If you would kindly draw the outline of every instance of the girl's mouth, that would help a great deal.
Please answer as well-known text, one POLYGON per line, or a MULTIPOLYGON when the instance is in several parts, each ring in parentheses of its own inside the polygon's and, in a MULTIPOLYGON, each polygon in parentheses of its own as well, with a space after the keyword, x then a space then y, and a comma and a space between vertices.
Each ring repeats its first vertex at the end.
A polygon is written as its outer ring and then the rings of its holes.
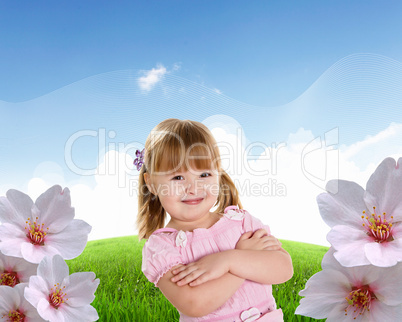
POLYGON ((200 203, 201 201, 202 203, 203 198, 193 198, 195 199, 190 199, 182 200, 182 202, 188 205, 196 205, 200 203))

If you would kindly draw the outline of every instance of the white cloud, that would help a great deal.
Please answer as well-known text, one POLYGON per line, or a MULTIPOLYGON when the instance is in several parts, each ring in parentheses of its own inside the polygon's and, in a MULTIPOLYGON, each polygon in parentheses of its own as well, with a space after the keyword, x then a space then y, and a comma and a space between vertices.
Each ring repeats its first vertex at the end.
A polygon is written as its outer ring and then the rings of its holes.
MULTIPOLYGON (((273 146, 266 146, 261 142, 250 142, 239 139, 239 135, 228 133, 223 128, 214 128, 212 131, 217 140, 221 150, 224 167, 234 181, 239 191, 243 207, 270 227, 273 234, 279 238, 327 245, 325 238, 328 228, 319 215, 314 197, 324 191, 308 179, 302 171, 302 165, 301 157, 304 146, 314 139, 312 132, 301 129, 296 133, 289 135, 289 140, 273 146)), ((319 160, 310 160, 315 162, 317 167, 319 160)))
MULTIPOLYGON (((140 77, 138 80, 138 84, 140 88, 144 91, 148 92, 153 89, 156 84, 162 80, 163 76, 167 73, 167 69, 162 65, 157 65, 157 67, 147 71, 144 71, 144 76, 140 77)), ((175 68, 179 68, 177 66, 175 64, 175 68)))
POLYGON ((95 175, 96 185, 93 189, 84 184, 72 185, 71 190, 72 202, 76 210, 76 216, 87 221, 93 228, 89 239, 99 239, 120 236, 133 235, 137 233, 135 225, 137 210, 137 195, 138 173, 135 174, 132 166, 133 160, 128 154, 112 150, 106 153, 103 161, 98 168, 107 170, 101 175, 95 175))
POLYGON ((222 94, 222 91, 216 88, 214 88, 213 91, 218 94, 222 94))
MULTIPOLYGON (((395 123, 391 123, 389 127, 372 136, 368 136, 363 140, 347 146, 344 145, 340 147, 342 162, 350 164, 350 168, 354 169, 356 168, 365 169, 369 172, 373 172, 378 164, 387 156, 392 157, 396 159, 402 156, 402 124, 395 123)), ((363 184, 361 179, 356 176, 357 172, 354 170, 349 173, 345 167, 344 172, 340 172, 340 177, 344 179, 351 178, 349 179, 363 184)))

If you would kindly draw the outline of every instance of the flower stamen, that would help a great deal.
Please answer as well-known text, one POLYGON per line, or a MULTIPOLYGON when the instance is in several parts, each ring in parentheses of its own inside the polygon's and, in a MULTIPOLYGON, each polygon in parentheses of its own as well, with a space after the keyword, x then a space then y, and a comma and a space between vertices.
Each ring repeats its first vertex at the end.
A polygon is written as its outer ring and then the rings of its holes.
POLYGON ((366 311, 370 311, 371 302, 376 299, 375 295, 370 290, 367 286, 363 286, 363 287, 352 290, 346 298, 348 305, 345 310, 345 315, 348 315, 349 311, 353 309, 354 319, 356 319, 358 315, 363 315, 366 311))
POLYGON ((69 299, 64 297, 66 297, 66 292, 65 294, 62 290, 66 289, 64 285, 63 288, 61 288, 59 287, 59 283, 58 283, 53 286, 55 287, 50 289, 51 293, 49 295, 49 302, 54 308, 58 309, 59 306, 64 303, 69 299))
POLYGON ((25 230, 26 230, 27 234, 26 236, 28 237, 32 244, 37 245, 43 246, 45 238, 49 229, 49 228, 44 229, 44 223, 40 224, 38 222, 38 217, 36 217, 36 220, 32 222, 33 221, 29 218, 27 219, 26 224, 25 230))
POLYGON ((16 272, 5 272, 1 274, 0 275, 0 285, 6 285, 12 287, 13 287, 21 282, 19 280, 16 272))
POLYGON ((384 211, 381 215, 376 213, 376 207, 373 207, 373 212, 370 217, 366 213, 366 211, 363 211, 363 215, 361 217, 363 221, 363 225, 366 229, 367 234, 372 237, 375 241, 379 243, 392 241, 394 239, 392 235, 393 217, 394 216, 390 216, 387 220, 387 215, 384 211))
MULTIPOLYGON (((24 322, 25 320, 25 315, 17 310, 15 311, 9 311, 8 316, 8 320, 6 321, 15 322, 24 322)), ((3 315, 2 319, 3 318, 7 315, 3 315)))

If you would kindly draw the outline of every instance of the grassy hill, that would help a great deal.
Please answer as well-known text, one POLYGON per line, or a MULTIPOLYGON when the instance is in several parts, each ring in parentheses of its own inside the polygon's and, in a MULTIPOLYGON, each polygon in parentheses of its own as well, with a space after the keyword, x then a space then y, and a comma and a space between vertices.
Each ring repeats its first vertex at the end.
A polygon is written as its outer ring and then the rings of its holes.
MULTIPOLYGON (((178 321, 179 316, 175 308, 168 302, 157 288, 145 278, 141 270, 141 252, 144 242, 139 242, 137 236, 129 236, 88 242, 84 252, 76 259, 67 261, 70 268, 70 273, 88 271, 93 271, 100 280, 100 284, 96 292, 96 298, 92 304, 97 310, 101 321, 125 321, 129 322, 136 321, 145 322, 150 321, 178 321)), ((293 314, 301 298, 297 293, 304 288, 306 282, 312 275, 321 270, 321 261, 328 247, 314 245, 296 242, 281 240, 283 246, 290 254, 293 260, 294 272, 292 279, 282 285, 273 285, 273 294, 279 307, 283 309, 285 321, 322 321, 293 314)))

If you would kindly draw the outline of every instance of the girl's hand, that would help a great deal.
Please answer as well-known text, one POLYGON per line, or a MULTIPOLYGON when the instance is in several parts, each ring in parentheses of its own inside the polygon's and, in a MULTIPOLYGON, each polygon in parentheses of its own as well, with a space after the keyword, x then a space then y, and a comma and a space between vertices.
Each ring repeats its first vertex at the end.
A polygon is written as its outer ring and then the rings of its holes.
POLYGON ((195 262, 190 263, 186 265, 178 265, 172 269, 172 274, 175 276, 171 278, 171 282, 177 283, 178 286, 182 286, 188 284, 191 286, 196 286, 206 282, 210 280, 216 279, 220 277, 229 271, 229 265, 227 257, 224 252, 207 255, 195 262))
POLYGON ((260 229, 254 232, 250 231, 243 234, 239 239, 236 245, 235 249, 244 250, 270 250, 272 251, 281 250, 281 242, 276 238, 271 235, 269 237, 265 229, 260 229))

